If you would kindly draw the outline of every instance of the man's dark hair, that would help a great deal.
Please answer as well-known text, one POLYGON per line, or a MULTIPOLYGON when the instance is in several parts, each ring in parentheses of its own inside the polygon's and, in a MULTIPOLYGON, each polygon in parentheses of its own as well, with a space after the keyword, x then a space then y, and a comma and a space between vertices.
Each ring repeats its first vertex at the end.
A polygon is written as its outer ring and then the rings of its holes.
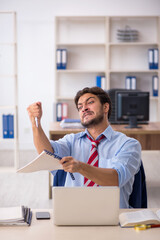
POLYGON ((102 89, 103 88, 97 87, 90 87, 92 88, 87 87, 83 89, 79 91, 78 91, 74 99, 77 109, 78 109, 78 104, 79 98, 83 95, 87 93, 90 93, 96 95, 99 99, 102 105, 106 103, 110 104, 109 105, 108 118, 108 120, 111 114, 112 109, 112 105, 111 100, 107 92, 102 89))

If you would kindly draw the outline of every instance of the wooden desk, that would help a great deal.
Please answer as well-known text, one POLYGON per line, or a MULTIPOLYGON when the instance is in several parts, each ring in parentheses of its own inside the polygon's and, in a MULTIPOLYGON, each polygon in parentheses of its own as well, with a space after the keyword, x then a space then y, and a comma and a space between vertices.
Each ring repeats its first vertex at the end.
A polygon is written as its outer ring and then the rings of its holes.
MULTIPOLYGON (((160 150, 160 122, 150 122, 149 124, 141 125, 139 125, 143 128, 135 129, 127 129, 124 127, 128 125, 111 125, 114 130, 117 131, 122 132, 128 136, 136 139, 141 143, 142 149, 143 150, 160 150)), ((72 133, 77 133, 81 131, 83 131, 83 129, 64 129, 60 127, 60 123, 56 122, 52 122, 50 125, 49 135, 50 139, 55 140, 57 140, 67 134, 72 133)))
MULTIPOLYGON (((150 239, 159 240, 160 238, 160 228, 155 228, 137 232, 132 228, 122 228, 119 226, 55 226, 53 223, 53 219, 52 210, 45 209, 45 210, 38 209, 37 211, 49 211, 51 215, 51 220, 36 220, 35 215, 36 210, 33 210, 33 216, 32 223, 30 227, 12 226, 7 227, 5 226, 0 226, 0 235, 2 240, 36 240, 34 239, 41 240, 52 240, 50 239, 57 240, 89 240, 87 239, 96 240, 129 240, 152 240, 150 239)), ((130 211, 129 209, 124 211, 130 211)))

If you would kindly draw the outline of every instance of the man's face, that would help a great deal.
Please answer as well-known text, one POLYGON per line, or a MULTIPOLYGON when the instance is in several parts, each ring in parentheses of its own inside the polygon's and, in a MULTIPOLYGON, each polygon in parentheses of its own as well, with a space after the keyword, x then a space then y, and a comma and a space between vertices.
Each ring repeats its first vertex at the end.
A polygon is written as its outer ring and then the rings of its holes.
POLYGON ((83 95, 79 98, 78 105, 78 109, 82 125, 85 127, 90 128, 88 127, 94 126, 102 122, 104 118, 104 108, 105 106, 101 104, 100 100, 99 99, 96 95, 89 93, 87 93, 83 95))

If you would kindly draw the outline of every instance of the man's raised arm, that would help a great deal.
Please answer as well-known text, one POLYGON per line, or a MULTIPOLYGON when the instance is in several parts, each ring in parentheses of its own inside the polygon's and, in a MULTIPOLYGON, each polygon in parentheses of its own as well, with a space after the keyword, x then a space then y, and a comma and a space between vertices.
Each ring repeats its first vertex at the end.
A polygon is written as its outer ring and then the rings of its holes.
POLYGON ((29 105, 27 109, 28 113, 32 126, 33 136, 34 144, 39 154, 45 149, 51 152, 53 152, 53 150, 49 141, 49 140, 45 134, 42 128, 41 124, 42 110, 42 106, 41 102, 36 102, 30 105, 29 105))

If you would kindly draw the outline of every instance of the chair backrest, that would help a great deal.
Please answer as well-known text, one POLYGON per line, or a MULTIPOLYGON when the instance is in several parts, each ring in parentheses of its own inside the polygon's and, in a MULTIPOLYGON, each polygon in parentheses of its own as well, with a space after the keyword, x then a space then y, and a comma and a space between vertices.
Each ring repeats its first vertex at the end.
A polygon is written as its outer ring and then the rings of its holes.
MULTIPOLYGON (((140 170, 139 171, 135 176, 134 184, 133 185, 133 189, 131 194, 129 198, 129 203, 130 207, 135 208, 147 208, 147 196, 146 181, 145 174, 143 166, 143 163, 141 162, 140 170)), ((63 170, 58 170, 54 178, 53 186, 64 186, 65 184, 66 175, 67 173, 63 170)))
POLYGON ((129 205, 134 208, 147 208, 147 194, 146 179, 144 169, 142 161, 139 172, 135 175, 134 185, 133 183, 133 189, 131 194, 129 198, 129 205))
POLYGON ((55 176, 54 177, 53 182, 53 186, 64 186, 65 185, 66 175, 67 173, 63 170, 58 170, 55 176))

